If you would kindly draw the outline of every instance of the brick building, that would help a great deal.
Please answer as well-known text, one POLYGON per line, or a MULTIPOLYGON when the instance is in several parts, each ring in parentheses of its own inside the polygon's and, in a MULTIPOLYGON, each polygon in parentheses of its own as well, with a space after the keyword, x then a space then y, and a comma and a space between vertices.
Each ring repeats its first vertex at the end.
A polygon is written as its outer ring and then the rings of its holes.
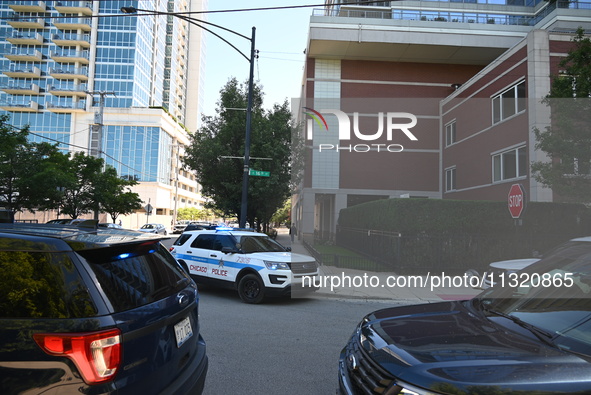
POLYGON ((305 171, 298 193, 294 195, 292 216, 304 236, 316 235, 329 240, 335 232, 339 210, 355 204, 382 198, 410 197, 460 199, 505 200, 510 186, 517 182, 524 186, 530 201, 552 201, 552 191, 543 188, 530 178, 528 163, 544 159, 543 153, 536 151, 533 127, 543 128, 549 123, 549 110, 539 102, 549 92, 551 75, 559 73, 558 62, 568 51, 574 31, 580 26, 591 31, 591 2, 552 3, 486 2, 407 1, 377 2, 370 5, 348 5, 328 0, 325 9, 315 11, 311 19, 299 119, 304 126, 307 150, 305 171))

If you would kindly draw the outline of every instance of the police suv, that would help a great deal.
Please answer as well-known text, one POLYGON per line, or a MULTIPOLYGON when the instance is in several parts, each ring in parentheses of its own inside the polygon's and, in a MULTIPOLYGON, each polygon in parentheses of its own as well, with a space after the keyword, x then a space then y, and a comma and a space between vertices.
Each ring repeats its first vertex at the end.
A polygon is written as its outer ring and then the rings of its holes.
POLYGON ((305 255, 292 253, 284 247, 265 234, 231 228, 220 228, 213 230, 185 231, 174 243, 170 251, 198 283, 209 284, 237 289, 240 297, 245 303, 261 303, 266 296, 285 296, 314 291, 314 277, 318 275, 318 265, 314 258, 305 255))

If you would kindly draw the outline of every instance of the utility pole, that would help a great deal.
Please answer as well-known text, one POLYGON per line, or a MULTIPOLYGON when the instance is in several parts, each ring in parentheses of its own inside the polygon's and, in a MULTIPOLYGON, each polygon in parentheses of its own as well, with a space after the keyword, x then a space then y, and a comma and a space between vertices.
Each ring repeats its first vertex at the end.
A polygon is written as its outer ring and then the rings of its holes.
MULTIPOLYGON (((103 121, 104 99, 105 95, 115 95, 115 92, 95 91, 86 91, 85 93, 92 95, 100 95, 99 107, 99 111, 95 113, 94 124, 91 125, 90 141, 89 154, 97 158, 101 158, 102 156, 103 121)), ((94 219, 98 221, 100 209, 99 206, 100 202, 95 202, 94 219)))
POLYGON ((97 91, 86 91, 87 94, 92 95, 100 95, 99 106, 99 110, 95 113, 94 122, 91 126, 91 130, 89 152, 93 156, 99 158, 102 156, 103 119, 104 105, 104 99, 106 95, 115 95, 115 92, 97 91))
POLYGON ((173 152, 173 156, 175 151, 174 148, 176 148, 176 154, 175 177, 175 193, 174 204, 172 226, 176 225, 177 220, 178 200, 179 173, 179 162, 180 150, 184 146, 181 144, 172 144, 173 152))

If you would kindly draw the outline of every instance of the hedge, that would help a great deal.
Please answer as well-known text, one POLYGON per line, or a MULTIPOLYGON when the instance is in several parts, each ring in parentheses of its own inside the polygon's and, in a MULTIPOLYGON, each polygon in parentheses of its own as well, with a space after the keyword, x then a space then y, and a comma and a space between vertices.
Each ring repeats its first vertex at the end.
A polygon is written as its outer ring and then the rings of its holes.
POLYGON ((529 202, 519 222, 510 217, 506 202, 445 200, 435 199, 385 199, 362 204, 341 210, 337 230, 337 245, 345 246, 401 273, 417 273, 427 270, 448 270, 459 272, 469 269, 485 270, 490 262, 500 260, 532 257, 574 237, 591 235, 591 214, 583 204, 529 202))

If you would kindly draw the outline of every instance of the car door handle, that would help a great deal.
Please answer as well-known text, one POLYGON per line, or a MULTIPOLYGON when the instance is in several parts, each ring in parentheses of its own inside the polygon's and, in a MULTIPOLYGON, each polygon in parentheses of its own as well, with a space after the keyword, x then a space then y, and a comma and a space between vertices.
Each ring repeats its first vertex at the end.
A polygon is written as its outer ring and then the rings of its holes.
POLYGON ((185 251, 188 253, 186 254, 192 254, 192 251, 190 250, 185 251))
POLYGON ((210 254, 210 257, 217 258, 217 255, 213 254, 210 254))

